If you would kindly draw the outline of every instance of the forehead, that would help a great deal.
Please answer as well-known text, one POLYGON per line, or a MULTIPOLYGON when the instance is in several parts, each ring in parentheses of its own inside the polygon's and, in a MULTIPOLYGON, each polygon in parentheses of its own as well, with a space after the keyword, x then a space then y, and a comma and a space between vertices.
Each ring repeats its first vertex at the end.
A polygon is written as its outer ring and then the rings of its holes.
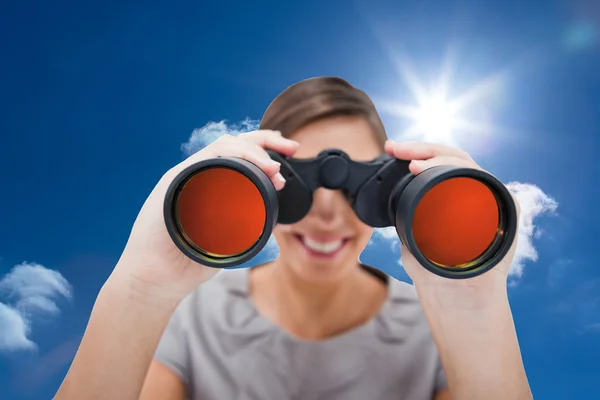
POLYGON ((317 156, 321 151, 329 148, 333 148, 341 150, 345 152, 353 159, 359 161, 369 161, 381 154, 383 150, 372 128, 365 118, 354 116, 340 116, 319 120, 309 124, 297 130, 290 138, 299 142, 300 145, 294 157, 297 158, 309 158, 317 156))

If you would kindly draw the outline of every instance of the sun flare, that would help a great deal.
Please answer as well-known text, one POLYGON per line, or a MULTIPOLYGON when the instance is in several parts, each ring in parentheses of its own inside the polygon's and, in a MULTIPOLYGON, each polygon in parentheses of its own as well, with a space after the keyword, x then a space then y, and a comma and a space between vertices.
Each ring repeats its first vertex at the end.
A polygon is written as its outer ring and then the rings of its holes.
POLYGON ((433 97, 424 99, 424 103, 415 111, 414 122, 417 126, 417 128, 427 139, 431 141, 441 140, 445 141, 452 140, 452 134, 457 124, 457 112, 450 102, 440 96, 433 97))
POLYGON ((458 147, 467 142, 471 144, 483 142, 494 129, 492 124, 490 110, 502 92, 506 70, 491 75, 477 82, 467 89, 460 93, 452 93, 452 81, 453 71, 448 58, 442 64, 440 73, 435 84, 428 87, 416 74, 406 58, 402 57, 396 63, 397 71, 402 83, 407 88, 412 100, 409 104, 395 100, 384 100, 378 102, 378 108, 396 117, 401 117, 408 122, 407 126, 399 133, 395 139, 433 142, 458 147))

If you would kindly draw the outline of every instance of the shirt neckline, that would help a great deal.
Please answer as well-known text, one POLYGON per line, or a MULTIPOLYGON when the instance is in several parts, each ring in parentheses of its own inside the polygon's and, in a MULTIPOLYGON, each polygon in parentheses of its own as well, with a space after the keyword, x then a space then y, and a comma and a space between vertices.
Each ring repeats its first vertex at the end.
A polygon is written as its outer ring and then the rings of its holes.
POLYGON ((363 323, 339 334, 320 340, 308 340, 297 337, 290 333, 262 314, 256 307, 253 301, 250 297, 250 272, 253 267, 239 269, 236 274, 237 278, 230 281, 230 291, 243 298, 252 316, 252 325, 261 330, 267 330, 281 339, 302 346, 320 346, 352 344, 354 346, 361 345, 365 345, 371 341, 365 340, 365 336, 374 335, 378 324, 385 323, 386 316, 392 306, 392 302, 398 295, 399 283, 388 275, 373 267, 361 263, 361 266, 380 279, 385 280, 387 284, 387 296, 379 311, 372 317, 363 323))

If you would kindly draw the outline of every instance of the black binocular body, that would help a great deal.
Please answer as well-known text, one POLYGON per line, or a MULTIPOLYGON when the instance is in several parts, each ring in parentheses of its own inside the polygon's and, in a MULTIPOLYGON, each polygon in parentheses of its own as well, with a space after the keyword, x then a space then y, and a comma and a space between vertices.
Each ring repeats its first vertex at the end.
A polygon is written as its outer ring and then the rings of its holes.
POLYGON ((269 177, 256 165, 242 158, 220 157, 204 160, 190 166, 177 175, 168 189, 164 205, 165 224, 171 237, 180 250, 190 258, 206 266, 221 268, 233 267, 249 260, 264 248, 276 224, 293 224, 305 217, 312 207, 313 193, 319 188, 341 191, 359 219, 373 228, 395 227, 398 237, 424 268, 438 275, 449 278, 469 278, 490 270, 505 256, 516 237, 517 225, 516 205, 507 188, 491 174, 478 169, 453 166, 435 166, 414 176, 409 170, 409 161, 396 159, 385 154, 369 162, 354 161, 340 149, 326 149, 315 158, 305 159, 290 158, 273 151, 267 151, 270 157, 281 164, 280 172, 286 180, 284 188, 277 192, 269 177))

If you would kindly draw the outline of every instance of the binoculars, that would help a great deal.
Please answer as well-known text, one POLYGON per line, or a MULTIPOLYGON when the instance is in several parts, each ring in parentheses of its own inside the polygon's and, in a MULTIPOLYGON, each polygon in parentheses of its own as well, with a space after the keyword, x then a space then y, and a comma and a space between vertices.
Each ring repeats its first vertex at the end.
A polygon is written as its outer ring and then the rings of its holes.
POLYGON ((277 192, 269 177, 256 165, 244 159, 235 157, 220 157, 204 160, 189 166, 175 177, 167 191, 164 206, 165 223, 172 240, 187 257, 209 267, 230 268, 248 261, 264 248, 276 224, 293 224, 305 217, 311 209, 314 191, 320 188, 341 191, 359 219, 373 228, 394 227, 401 241, 422 266, 440 276, 448 278, 470 278, 490 270, 505 256, 515 239, 517 230, 517 213, 514 201, 507 188, 492 175, 478 169, 453 166, 435 166, 414 176, 409 170, 409 161, 396 159, 385 154, 369 162, 354 161, 340 149, 326 149, 315 158, 305 159, 290 158, 273 151, 267 151, 270 157, 281 164, 280 172, 286 180, 284 188, 277 192))

